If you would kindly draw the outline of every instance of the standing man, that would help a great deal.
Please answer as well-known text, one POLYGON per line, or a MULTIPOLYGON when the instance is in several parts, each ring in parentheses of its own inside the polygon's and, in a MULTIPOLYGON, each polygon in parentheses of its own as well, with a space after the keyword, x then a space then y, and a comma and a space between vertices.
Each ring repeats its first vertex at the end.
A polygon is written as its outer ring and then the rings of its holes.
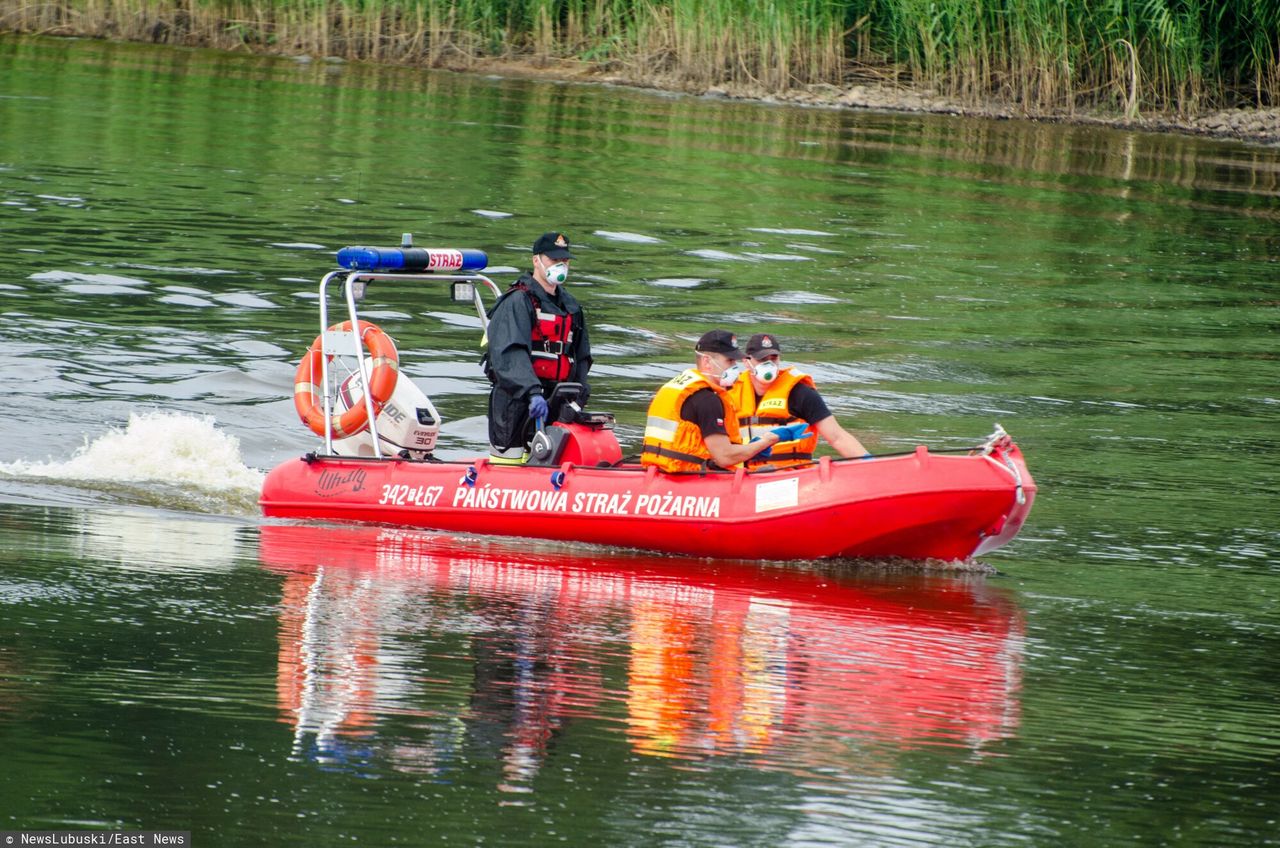
POLYGON ((812 378, 790 365, 781 365, 781 347, 776 335, 763 333, 751 336, 746 347, 747 369, 737 380, 730 392, 731 402, 737 411, 741 442, 746 442, 767 432, 787 429, 791 438, 785 438, 765 457, 759 457, 748 465, 767 463, 782 467, 807 464, 813 461, 819 434, 844 458, 868 456, 867 451, 857 438, 842 428, 816 389, 812 378))
POLYGON ((779 441, 779 435, 766 432, 756 441, 749 444, 740 443, 737 411, 732 406, 729 389, 733 387, 740 371, 743 354, 734 335, 725 330, 711 330, 701 337, 695 347, 695 367, 685 370, 659 389, 649 407, 641 457, 642 465, 654 465, 665 471, 705 471, 711 468, 729 469, 745 462, 779 441))
POLYGON ((561 402, 547 403, 557 383, 580 382, 583 387, 578 403, 585 403, 589 392, 586 378, 592 362, 584 315, 576 299, 563 289, 573 257, 565 234, 549 231, 538 238, 532 246, 532 273, 522 275, 499 299, 492 311, 486 335, 487 350, 480 363, 493 386, 489 398, 489 431, 491 462, 517 465, 527 460, 527 449, 538 421, 555 421, 561 402))

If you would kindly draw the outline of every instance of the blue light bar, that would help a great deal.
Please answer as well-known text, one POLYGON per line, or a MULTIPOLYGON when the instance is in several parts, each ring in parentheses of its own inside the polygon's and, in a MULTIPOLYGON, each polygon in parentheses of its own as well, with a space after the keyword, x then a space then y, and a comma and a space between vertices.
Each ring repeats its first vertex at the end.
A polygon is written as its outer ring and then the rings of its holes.
POLYGON ((487 267, 487 256, 483 251, 474 249, 419 248, 391 248, 356 246, 349 246, 337 251, 337 263, 348 270, 418 272, 454 272, 477 271, 487 267))

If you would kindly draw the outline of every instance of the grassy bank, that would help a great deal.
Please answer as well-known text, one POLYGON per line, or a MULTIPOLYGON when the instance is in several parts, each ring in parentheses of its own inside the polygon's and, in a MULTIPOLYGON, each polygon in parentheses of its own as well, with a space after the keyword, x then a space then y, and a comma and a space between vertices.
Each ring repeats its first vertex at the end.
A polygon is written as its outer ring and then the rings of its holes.
POLYGON ((1144 111, 1191 114, 1233 105, 1280 106, 1280 0, 1008 0, 984 3, 967 0, 425 0, 0 0, 0 31, 80 35, 461 68, 491 57, 539 63, 574 60, 627 80, 695 90, 718 85, 751 85, 770 93, 813 84, 845 85, 859 79, 887 81, 970 101, 999 101, 1033 114, 1103 108, 1134 117, 1144 111))

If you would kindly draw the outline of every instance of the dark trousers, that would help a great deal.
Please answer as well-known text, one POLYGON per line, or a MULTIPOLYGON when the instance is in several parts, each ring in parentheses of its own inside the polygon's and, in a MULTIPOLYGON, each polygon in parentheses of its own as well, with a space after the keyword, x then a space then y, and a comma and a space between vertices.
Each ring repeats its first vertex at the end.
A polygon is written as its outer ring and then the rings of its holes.
POLYGON ((489 439, 492 446, 499 449, 518 447, 527 447, 532 438, 535 425, 528 415, 528 399, 514 397, 494 386, 490 391, 488 419, 489 439))
MULTIPOLYGON (((495 386, 491 390, 489 398, 489 439, 492 447, 502 450, 518 447, 528 447, 536 430, 536 423, 528 414, 528 397, 515 398, 495 386)), ((558 420, 564 404, 563 396, 552 398, 556 382, 542 381, 544 397, 551 398, 546 425, 558 420)), ((585 391, 579 402, 585 404, 585 391)))

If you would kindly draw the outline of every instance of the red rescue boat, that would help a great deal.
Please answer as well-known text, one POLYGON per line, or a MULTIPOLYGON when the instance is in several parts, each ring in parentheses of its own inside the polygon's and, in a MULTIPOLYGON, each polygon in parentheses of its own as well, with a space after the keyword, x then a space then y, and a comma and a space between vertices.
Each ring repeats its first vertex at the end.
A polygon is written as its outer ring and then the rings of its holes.
POLYGON ((301 418, 325 440, 324 449, 281 464, 268 474, 260 497, 264 513, 272 517, 373 522, 455 532, 545 538, 722 558, 791 560, 845 557, 964 559, 996 549, 1014 538, 1030 511, 1037 490, 1019 449, 1001 427, 983 444, 959 455, 932 452, 922 445, 909 454, 854 460, 822 458, 808 467, 671 474, 623 462, 610 414, 584 412, 574 403, 566 404, 566 420, 552 424, 535 439, 527 465, 494 465, 485 457, 463 462, 437 460, 432 454, 440 420, 433 404, 403 375, 392 382, 385 375, 396 367, 394 348, 379 329, 357 317, 355 305, 363 287, 378 281, 450 281, 455 300, 471 301, 484 324, 485 314, 477 283, 498 288, 477 271, 485 259, 479 251, 347 249, 338 258, 351 271, 329 273, 320 286, 321 333, 301 364, 294 395, 301 418), (325 293, 331 282, 343 277, 350 321, 329 328, 325 293), (417 257, 417 266, 388 271, 387 255, 417 257))

